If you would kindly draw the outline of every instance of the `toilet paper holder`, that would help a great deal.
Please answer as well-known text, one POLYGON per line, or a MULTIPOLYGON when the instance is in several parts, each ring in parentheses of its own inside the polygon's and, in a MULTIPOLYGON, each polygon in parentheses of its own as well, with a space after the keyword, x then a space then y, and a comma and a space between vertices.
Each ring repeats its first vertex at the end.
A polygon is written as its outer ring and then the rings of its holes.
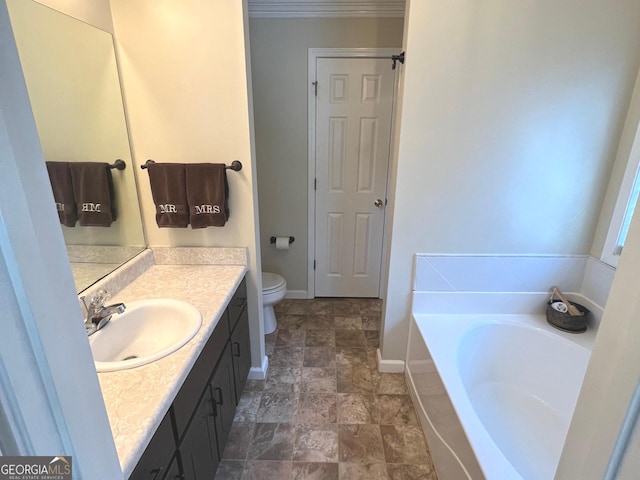
MULTIPOLYGON (((275 244, 276 242, 276 236, 271 236, 270 238, 270 242, 271 244, 275 244)), ((292 236, 289 236, 289 244, 292 244, 295 240, 296 239, 292 236)))

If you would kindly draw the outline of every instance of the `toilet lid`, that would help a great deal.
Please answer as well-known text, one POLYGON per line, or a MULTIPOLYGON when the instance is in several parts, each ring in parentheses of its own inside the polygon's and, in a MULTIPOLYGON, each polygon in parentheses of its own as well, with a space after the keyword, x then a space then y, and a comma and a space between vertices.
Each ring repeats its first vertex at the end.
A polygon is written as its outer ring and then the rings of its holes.
POLYGON ((266 272, 262 272, 262 291, 265 292, 278 289, 282 287, 285 283, 285 279, 279 275, 272 273, 266 272))

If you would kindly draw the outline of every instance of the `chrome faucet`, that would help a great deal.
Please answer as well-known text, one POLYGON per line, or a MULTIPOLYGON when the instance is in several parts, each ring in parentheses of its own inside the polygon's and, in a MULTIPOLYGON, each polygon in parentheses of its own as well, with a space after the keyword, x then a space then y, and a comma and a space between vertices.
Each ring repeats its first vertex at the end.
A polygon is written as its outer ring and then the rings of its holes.
POLYGON ((103 289, 96 292, 91 298, 89 305, 87 306, 84 297, 81 297, 87 311, 87 315, 84 322, 86 331, 89 336, 103 328, 111 319, 112 315, 117 313, 119 314, 124 312, 126 308, 125 303, 119 303, 106 306, 103 304, 112 296, 105 290, 103 289))

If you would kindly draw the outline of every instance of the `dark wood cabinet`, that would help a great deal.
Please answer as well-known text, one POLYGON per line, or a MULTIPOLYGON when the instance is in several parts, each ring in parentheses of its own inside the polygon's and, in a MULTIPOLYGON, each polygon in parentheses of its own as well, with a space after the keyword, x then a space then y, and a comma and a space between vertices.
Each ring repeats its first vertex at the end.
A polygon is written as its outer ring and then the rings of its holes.
POLYGON ((137 465, 134 471, 129 478, 131 480, 164 480, 170 462, 174 454, 176 447, 171 420, 171 411, 168 411, 155 433, 137 465))
POLYGON ((248 313, 246 308, 241 314, 238 322, 231 335, 231 351, 233 359, 233 363, 235 383, 235 400, 237 404, 243 391, 251 365, 250 339, 249 334, 248 313))
POLYGON ((180 471, 178 463, 177 456, 174 456, 168 468, 166 476, 165 475, 164 480, 185 480, 186 478, 180 471))
POLYGON ((215 428, 218 440, 218 455, 221 457, 233 420, 236 406, 235 402, 234 381, 234 374, 232 360, 229 345, 227 344, 220 358, 219 362, 211 379, 209 386, 215 408, 215 428))
POLYGON ((209 391, 205 391, 197 407, 178 450, 181 461, 184 478, 189 480, 212 479, 212 472, 216 471, 219 462, 218 449, 214 423, 215 407, 209 391))
POLYGON ((185 431, 187 425, 193 414, 196 405, 211 377, 222 352, 229 341, 228 312, 225 311, 204 347, 192 369, 175 398, 173 404, 175 410, 176 428, 178 433, 177 438, 181 439, 185 431))
POLYGON ((235 413, 236 406, 245 384, 250 367, 250 355, 248 313, 246 307, 246 283, 243 279, 175 398, 168 412, 156 432, 129 480, 196 480, 213 478, 225 446, 235 413))

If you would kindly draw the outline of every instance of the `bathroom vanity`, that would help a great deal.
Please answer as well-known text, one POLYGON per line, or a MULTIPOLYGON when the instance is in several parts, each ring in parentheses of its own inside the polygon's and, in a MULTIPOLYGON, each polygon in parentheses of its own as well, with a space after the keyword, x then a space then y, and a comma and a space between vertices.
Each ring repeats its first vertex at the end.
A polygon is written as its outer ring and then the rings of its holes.
POLYGON ((141 479, 210 478, 219 462, 250 367, 250 347, 245 274, 247 270, 244 251, 238 256, 230 255, 228 249, 224 254, 224 264, 208 264, 201 257, 188 263, 177 263, 185 259, 168 259, 159 252, 147 250, 136 258, 123 274, 127 278, 122 289, 114 288, 113 302, 128 302, 144 299, 170 298, 187 302, 197 308, 202 315, 202 326, 193 338, 178 350, 151 363, 135 368, 98 374, 105 404, 124 478, 141 479))
POLYGON ((243 280, 199 356, 131 476, 131 480, 198 478, 210 477, 216 469, 221 456, 234 418, 235 410, 246 381, 250 366, 248 315, 246 308, 246 286, 243 280))

